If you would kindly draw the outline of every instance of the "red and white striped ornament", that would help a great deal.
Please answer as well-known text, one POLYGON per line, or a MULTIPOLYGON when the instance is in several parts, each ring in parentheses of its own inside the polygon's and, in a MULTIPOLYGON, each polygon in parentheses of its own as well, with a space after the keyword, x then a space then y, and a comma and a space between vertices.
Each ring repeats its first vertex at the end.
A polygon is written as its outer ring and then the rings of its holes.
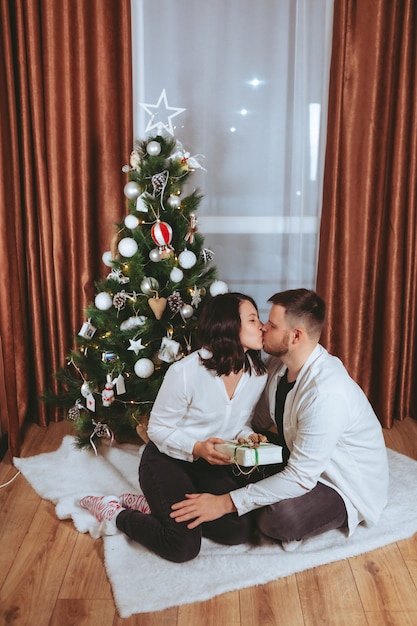
POLYGON ((157 222, 152 226, 151 231, 151 235, 154 242, 158 245, 160 254, 162 259, 168 258, 173 253, 173 249, 170 244, 172 237, 172 228, 168 223, 157 220, 157 222))
POLYGON ((168 223, 157 220, 157 222, 152 226, 151 231, 151 235, 154 242, 160 247, 168 247, 172 239, 172 228, 168 223))

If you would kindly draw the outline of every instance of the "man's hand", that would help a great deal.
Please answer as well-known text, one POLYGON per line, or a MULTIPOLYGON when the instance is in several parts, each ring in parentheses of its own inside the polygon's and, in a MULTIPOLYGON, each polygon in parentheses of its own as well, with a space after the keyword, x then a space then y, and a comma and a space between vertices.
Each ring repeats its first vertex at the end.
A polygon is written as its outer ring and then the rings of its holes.
POLYGON ((228 513, 237 512, 234 504, 229 494, 219 495, 215 495, 204 493, 202 494, 185 494, 187 499, 183 501, 176 503, 171 507, 173 511, 169 516, 179 522, 194 520, 186 526, 191 530, 204 522, 212 521, 219 518, 228 513))
POLYGON ((225 443, 224 439, 216 438, 210 438, 204 441, 197 441, 193 448, 193 455, 194 459, 202 458, 206 460, 209 464, 218 465, 227 465, 231 463, 229 456, 221 453, 215 449, 215 444, 220 443, 225 443))

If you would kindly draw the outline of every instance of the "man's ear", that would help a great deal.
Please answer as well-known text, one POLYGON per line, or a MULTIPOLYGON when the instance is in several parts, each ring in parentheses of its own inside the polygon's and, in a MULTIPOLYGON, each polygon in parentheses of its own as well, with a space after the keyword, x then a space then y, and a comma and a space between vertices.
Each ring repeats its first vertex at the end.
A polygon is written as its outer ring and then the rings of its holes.
POLYGON ((292 332, 293 336, 293 343, 297 343, 302 339, 303 335, 304 334, 302 329, 298 328, 294 328, 292 332))

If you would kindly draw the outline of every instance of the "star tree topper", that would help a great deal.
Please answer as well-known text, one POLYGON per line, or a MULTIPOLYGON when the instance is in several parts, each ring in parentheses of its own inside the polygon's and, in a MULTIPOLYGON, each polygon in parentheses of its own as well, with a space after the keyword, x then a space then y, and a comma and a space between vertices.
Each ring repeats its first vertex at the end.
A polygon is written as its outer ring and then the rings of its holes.
POLYGON ((172 118, 173 118, 186 110, 185 108, 180 108, 169 106, 168 103, 165 89, 163 89, 160 95, 158 102, 154 105, 150 104, 140 103, 140 105, 151 117, 148 122, 145 132, 148 132, 154 129, 160 134, 163 130, 167 130, 173 137, 174 133, 174 130, 172 122, 172 118), (173 113, 168 114, 169 111, 173 111, 173 113))

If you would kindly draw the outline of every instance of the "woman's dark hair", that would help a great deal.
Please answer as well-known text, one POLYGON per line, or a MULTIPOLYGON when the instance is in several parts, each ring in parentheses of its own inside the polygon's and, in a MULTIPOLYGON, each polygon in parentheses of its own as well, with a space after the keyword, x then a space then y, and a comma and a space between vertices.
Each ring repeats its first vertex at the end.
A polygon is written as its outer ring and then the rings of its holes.
POLYGON ((198 334, 201 345, 211 352, 211 356, 205 357, 200 356, 201 361, 207 369, 216 371, 217 375, 227 375, 233 372, 237 373, 243 368, 250 373, 252 366, 257 374, 265 373, 266 369, 261 357, 261 352, 256 350, 244 351, 239 337, 241 328, 240 305, 242 301, 250 301, 258 311, 255 301, 249 296, 236 292, 231 292, 215 296, 206 303, 199 319, 198 334))

